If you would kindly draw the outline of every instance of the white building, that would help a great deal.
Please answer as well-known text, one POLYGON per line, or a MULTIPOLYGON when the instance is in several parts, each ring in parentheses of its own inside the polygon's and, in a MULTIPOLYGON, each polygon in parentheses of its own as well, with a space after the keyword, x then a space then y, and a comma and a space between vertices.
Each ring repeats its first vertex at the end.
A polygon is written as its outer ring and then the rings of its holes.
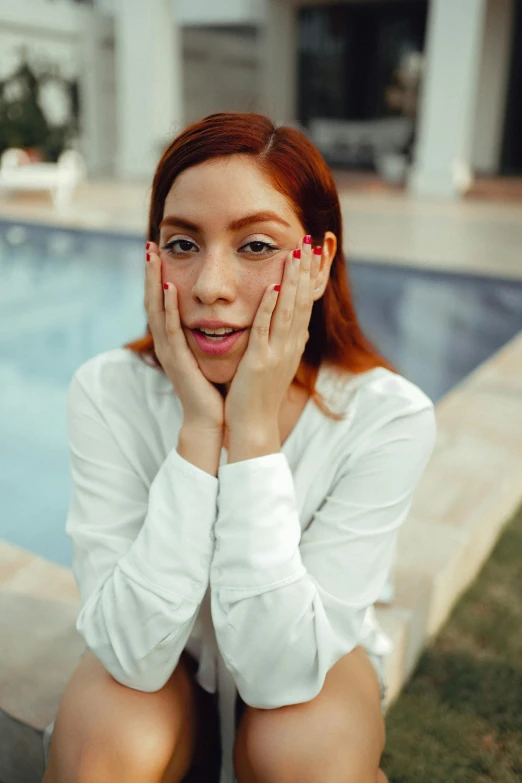
MULTIPOLYGON (((23 43, 31 63, 53 62, 79 85, 81 127, 78 145, 86 157, 90 175, 148 180, 167 141, 188 123, 217 110, 261 111, 279 122, 300 122, 310 129, 310 120, 324 113, 325 127, 338 125, 344 134, 374 132, 385 83, 399 56, 417 54, 422 61, 424 74, 417 111, 414 161, 408 178, 411 194, 455 198, 467 189, 475 172, 495 175, 502 171, 518 130, 522 134, 522 116, 514 107, 522 105, 522 83, 513 76, 515 61, 520 61, 522 19, 521 0, 345 0, 344 5, 323 0, 95 0, 81 3, 68 0, 3 0, 0 9, 0 80, 16 66, 23 43), (370 40, 380 55, 366 67, 370 87, 352 81, 355 64, 370 40), (422 52, 413 39, 422 25, 422 52), (359 108, 354 104, 359 90, 359 108)), ((514 169, 522 161, 513 152, 514 169)), ((51 115, 53 98, 48 95, 51 115)))

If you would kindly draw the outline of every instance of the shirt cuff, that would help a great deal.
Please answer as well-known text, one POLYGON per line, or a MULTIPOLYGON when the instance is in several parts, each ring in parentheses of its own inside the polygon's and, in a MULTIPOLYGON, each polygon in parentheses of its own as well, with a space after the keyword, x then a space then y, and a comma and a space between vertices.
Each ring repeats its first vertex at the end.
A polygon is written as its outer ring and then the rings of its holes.
POLYGON ((221 466, 218 471, 219 489, 217 502, 218 510, 215 528, 216 546, 211 573, 211 583, 217 587, 239 590, 264 590, 301 578, 305 572, 299 550, 301 531, 292 474, 285 455, 279 452, 261 457, 221 466))
POLYGON ((185 460, 174 448, 159 470, 150 487, 147 515, 133 545, 128 552, 119 562, 120 567, 130 578, 156 593, 167 598, 182 596, 192 601, 200 601, 208 585, 210 565, 214 548, 214 535, 213 530, 217 509, 218 479, 185 460))

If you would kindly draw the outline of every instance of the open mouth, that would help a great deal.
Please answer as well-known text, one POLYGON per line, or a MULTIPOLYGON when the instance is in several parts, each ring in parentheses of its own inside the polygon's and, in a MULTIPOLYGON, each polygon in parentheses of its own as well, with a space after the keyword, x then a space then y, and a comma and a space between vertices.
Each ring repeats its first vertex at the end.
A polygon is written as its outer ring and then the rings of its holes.
POLYGON ((221 355, 228 352, 232 348, 243 333, 247 331, 247 329, 237 330, 221 335, 208 335, 199 329, 192 329, 195 341, 198 346, 204 353, 212 355, 221 355))
POLYGON ((193 330, 198 333, 207 339, 213 342, 219 342, 235 333, 241 331, 245 330, 234 330, 221 335, 211 335, 199 329, 193 330))

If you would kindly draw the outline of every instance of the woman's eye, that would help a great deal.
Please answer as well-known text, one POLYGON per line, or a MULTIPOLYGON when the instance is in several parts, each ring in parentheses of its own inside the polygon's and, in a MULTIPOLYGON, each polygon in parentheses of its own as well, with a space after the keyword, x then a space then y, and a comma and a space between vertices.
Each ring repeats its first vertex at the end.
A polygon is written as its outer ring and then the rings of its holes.
POLYGON ((162 249, 166 250, 168 253, 176 255, 177 254, 189 252, 196 247, 194 243, 189 240, 183 239, 176 239, 169 242, 164 245, 162 249))
POLYGON ((243 246, 242 250, 246 248, 251 248, 251 250, 246 252, 251 252, 252 254, 259 255, 267 254, 274 251, 278 249, 276 246, 266 242, 260 241, 252 241, 243 246))

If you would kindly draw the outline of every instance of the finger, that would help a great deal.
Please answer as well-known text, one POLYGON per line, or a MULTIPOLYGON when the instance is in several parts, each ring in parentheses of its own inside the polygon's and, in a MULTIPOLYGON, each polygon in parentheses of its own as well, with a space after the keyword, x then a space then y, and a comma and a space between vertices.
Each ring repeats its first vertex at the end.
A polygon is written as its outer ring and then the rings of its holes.
POLYGON ((155 251, 151 248, 149 252, 150 259, 147 263, 146 274, 146 295, 148 320, 155 342, 161 343, 165 338, 165 323, 164 300, 161 277, 161 263, 159 257, 155 251))
POLYGON ((293 320, 292 331, 296 335, 301 333, 302 329, 307 326, 311 308, 310 285, 310 281, 312 262, 312 253, 311 236, 306 236, 301 243, 301 261, 300 272, 296 295, 296 312, 293 320))
POLYGON ((260 355, 265 355, 269 344, 270 329, 272 318, 278 299, 280 286, 276 285, 271 285, 265 292, 257 311, 252 326, 249 341, 249 348, 260 355))
POLYGON ((186 341, 181 326, 178 302, 177 290, 172 282, 164 283, 165 330, 168 342, 174 349, 176 353, 183 349, 186 344, 186 341))
POLYGON ((152 243, 148 243, 145 279, 145 292, 147 300, 148 309, 155 311, 163 311, 163 298, 161 286, 161 262, 159 257, 159 253, 156 246, 152 243))
POLYGON ((146 242, 145 252, 146 258, 144 284, 144 305, 148 318, 148 269, 150 261, 150 251, 149 253, 151 242, 146 242))
POLYGON ((295 310, 296 295, 300 272, 300 262, 301 252, 299 247, 295 250, 290 252, 287 257, 283 274, 281 289, 271 327, 271 342, 275 349, 282 350, 290 332, 295 310))
POLYGON ((311 306, 313 307, 315 291, 317 285, 317 281, 319 270, 321 265, 322 255, 323 250, 322 246, 316 246, 312 253, 312 264, 310 274, 310 292, 311 306))

